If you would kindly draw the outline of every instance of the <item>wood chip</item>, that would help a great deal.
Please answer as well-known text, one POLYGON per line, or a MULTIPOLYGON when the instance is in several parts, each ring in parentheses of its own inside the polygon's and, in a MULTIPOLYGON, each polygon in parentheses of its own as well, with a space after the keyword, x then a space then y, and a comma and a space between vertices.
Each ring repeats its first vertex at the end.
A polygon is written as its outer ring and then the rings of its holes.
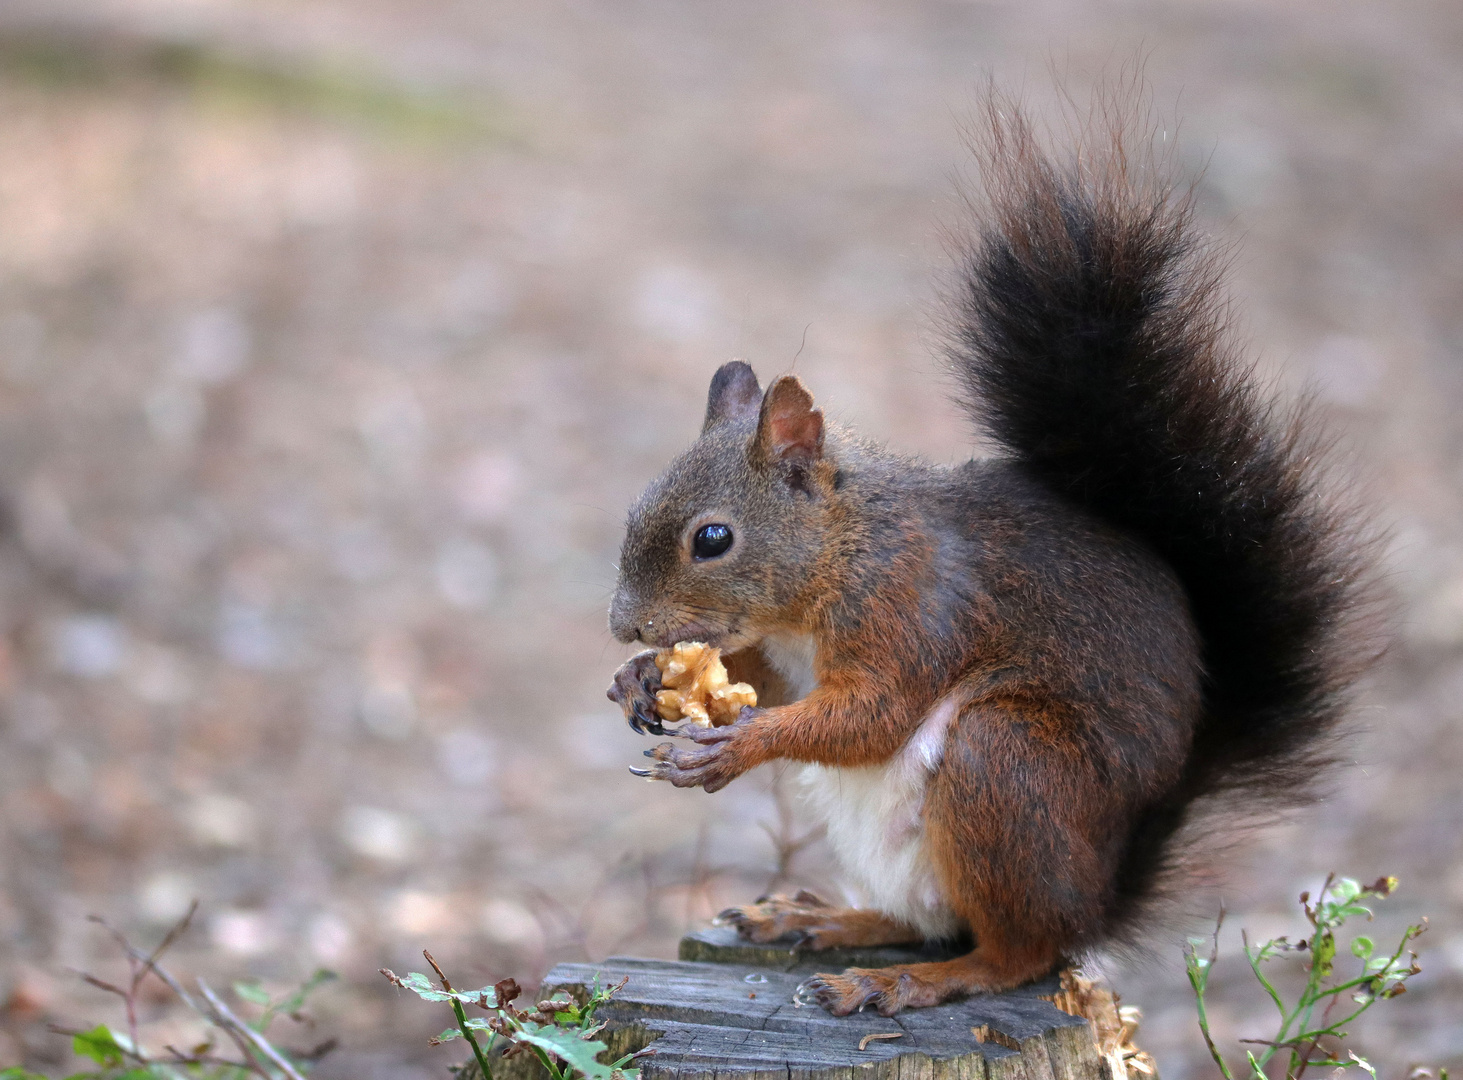
POLYGON ((859 1051, 865 1051, 871 1041, 895 1039, 903 1037, 904 1032, 894 1032, 892 1033, 874 1033, 866 1035, 860 1040, 858 1047, 859 1051))
POLYGON ((973 1026, 971 1030, 977 1042, 983 1044, 987 1042, 1017 1051, 1021 1051, 1021 1045, 1018 1041, 1002 1032, 993 1028, 988 1024, 973 1026))
POLYGON ((1141 1012, 1133 1007, 1120 1005, 1117 995, 1108 988, 1094 982, 1075 969, 1067 969, 1061 973, 1060 991, 1048 998, 1058 1009, 1089 1021, 1099 1055, 1105 1064, 1104 1073, 1107 1080, 1146 1080, 1157 1075, 1156 1065, 1151 1056, 1137 1047, 1133 1041, 1141 1020, 1141 1012))

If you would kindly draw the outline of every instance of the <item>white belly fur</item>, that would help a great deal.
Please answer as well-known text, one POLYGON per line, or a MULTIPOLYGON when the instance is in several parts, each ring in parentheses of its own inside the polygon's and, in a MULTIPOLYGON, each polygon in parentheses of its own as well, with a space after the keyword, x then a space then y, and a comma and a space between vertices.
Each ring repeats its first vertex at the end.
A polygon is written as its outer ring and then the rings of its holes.
MULTIPOLYGON (((930 938, 954 935, 959 925, 944 896, 927 849, 923 816, 926 785, 941 762, 949 727, 963 702, 951 696, 938 702, 903 748, 889 761, 876 766, 842 768, 813 764, 804 767, 802 779, 806 801, 813 814, 826 823, 829 842, 845 874, 863 904, 914 927, 930 938)), ((761 647, 770 664, 782 675, 798 698, 816 687, 813 665, 815 642, 807 635, 780 635, 763 640, 761 647)))

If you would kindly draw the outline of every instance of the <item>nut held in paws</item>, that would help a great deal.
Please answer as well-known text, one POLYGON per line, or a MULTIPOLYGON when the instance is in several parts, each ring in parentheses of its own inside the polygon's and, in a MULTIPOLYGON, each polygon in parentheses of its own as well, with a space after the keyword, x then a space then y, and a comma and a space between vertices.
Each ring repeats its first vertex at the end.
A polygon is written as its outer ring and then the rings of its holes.
POLYGON ((681 642, 656 654, 655 662, 661 673, 662 690, 657 693, 657 711, 662 720, 669 722, 688 720, 702 725, 723 726, 734 723, 743 707, 756 705, 756 691, 748 683, 730 683, 719 649, 700 642, 681 642))

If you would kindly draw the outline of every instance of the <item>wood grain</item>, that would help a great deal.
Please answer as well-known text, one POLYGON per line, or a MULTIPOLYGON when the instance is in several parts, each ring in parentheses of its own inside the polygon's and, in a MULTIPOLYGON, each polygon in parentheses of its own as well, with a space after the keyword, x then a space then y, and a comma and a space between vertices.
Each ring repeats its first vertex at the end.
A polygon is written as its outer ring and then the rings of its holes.
MULTIPOLYGON (((890 1019, 866 1012, 837 1019, 817 1007, 796 1005, 793 991, 810 973, 848 967, 849 957, 793 952, 785 946, 749 946, 715 929, 686 937, 678 962, 615 957, 598 964, 560 964, 544 980, 542 997, 562 988, 582 998, 597 978, 601 985, 627 979, 626 985, 598 1015, 609 1023, 602 1035, 614 1057, 650 1046, 655 1051, 636 1060, 644 1080, 712 1080, 731 1076, 744 1080, 1110 1080, 1087 1021, 1058 1010, 1047 998, 1059 991, 1055 977, 1002 994, 977 996, 935 1008, 908 1010, 890 1019), (867 1040, 867 1036, 895 1034, 900 1038, 867 1040)), ((936 958, 928 947, 921 950, 889 948, 857 951, 859 966, 882 966, 936 958)), ((547 1080, 534 1058, 521 1053, 508 1061, 494 1061, 494 1080, 547 1080)), ((458 1080, 481 1080, 475 1063, 458 1072, 458 1080)))

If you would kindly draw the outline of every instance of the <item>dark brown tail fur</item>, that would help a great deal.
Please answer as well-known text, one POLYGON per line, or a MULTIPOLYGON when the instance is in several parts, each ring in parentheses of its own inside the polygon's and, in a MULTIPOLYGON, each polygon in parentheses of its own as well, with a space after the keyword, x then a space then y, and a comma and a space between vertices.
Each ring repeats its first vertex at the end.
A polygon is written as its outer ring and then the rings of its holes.
POLYGON ((1019 109, 994 101, 982 154, 990 209, 986 228, 964 255, 952 359, 980 427, 1037 480, 1113 525, 1143 538, 1180 575, 1204 648, 1205 706, 1183 782, 1170 801, 1137 829, 1124 864, 1120 909, 1136 915, 1173 859, 1173 840, 1200 801, 1262 811, 1289 808, 1313 799, 1351 683, 1377 652, 1368 624, 1370 551, 1356 531, 1356 519, 1322 488, 1304 412, 1281 413, 1263 395, 1224 333, 1223 258, 1194 231, 1192 196, 1166 184, 1150 155, 1136 155, 1122 130, 1089 142, 1071 165, 1056 164, 1044 153, 1019 109))

